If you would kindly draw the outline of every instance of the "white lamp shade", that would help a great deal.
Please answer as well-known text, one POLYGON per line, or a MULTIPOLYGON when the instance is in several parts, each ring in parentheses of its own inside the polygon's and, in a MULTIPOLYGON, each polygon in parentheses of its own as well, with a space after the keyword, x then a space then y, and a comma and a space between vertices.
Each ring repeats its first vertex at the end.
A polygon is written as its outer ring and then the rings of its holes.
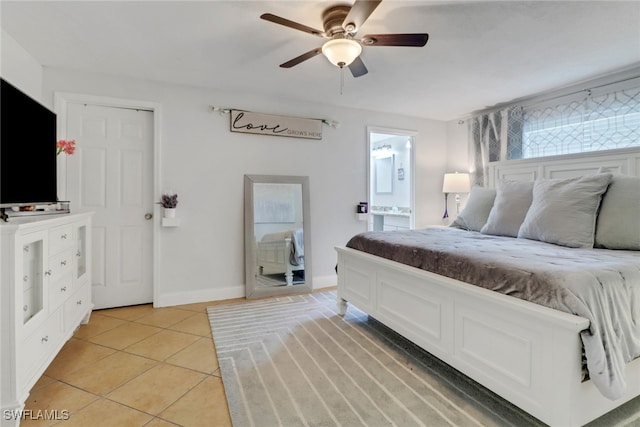
POLYGON ((470 190, 470 181, 468 173, 459 173, 445 173, 444 177, 443 186, 443 193, 468 193, 470 190))
POLYGON ((351 39, 333 39, 326 42, 322 47, 322 52, 331 63, 339 67, 349 66, 360 54, 362 50, 362 46, 358 42, 351 39))

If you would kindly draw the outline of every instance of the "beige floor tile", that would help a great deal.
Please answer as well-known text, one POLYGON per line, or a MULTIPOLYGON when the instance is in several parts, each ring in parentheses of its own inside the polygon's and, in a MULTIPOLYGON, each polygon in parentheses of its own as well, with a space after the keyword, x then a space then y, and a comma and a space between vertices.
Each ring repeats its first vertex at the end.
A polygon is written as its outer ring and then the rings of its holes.
POLYGON ((79 410, 71 413, 69 419, 56 425, 63 427, 115 427, 125 426, 130 427, 145 426, 153 417, 150 415, 106 399, 100 399, 79 410))
POLYGON ((170 307, 162 308, 155 309, 147 315, 135 320, 135 322, 158 327, 166 328, 179 322, 193 315, 191 311, 177 309, 170 307))
POLYGON ((245 298, 243 297, 241 298, 228 299, 226 300, 212 301, 207 303, 207 307, 211 306, 222 305, 232 304, 241 303, 245 303, 249 301, 245 298))
POLYGON ((214 303, 210 302, 202 302, 198 303, 189 304, 174 306, 175 307, 173 308, 187 310, 200 313, 206 313, 206 309, 207 307, 212 305, 214 303))
POLYGON ((115 352, 116 350, 85 341, 74 338, 71 338, 63 347, 56 357, 44 373, 53 378, 59 379, 68 374, 91 364, 115 352))
POLYGON ((177 353, 192 344, 200 338, 198 336, 170 330, 162 330, 162 331, 125 348, 124 351, 161 361, 177 353))
POLYGON ((57 380, 46 375, 42 375, 34 385, 32 388, 31 392, 35 391, 37 388, 42 387, 51 383, 57 381, 57 380))
POLYGON ((21 427, 58 425, 63 427, 81 425, 168 427, 193 425, 207 427, 230 426, 230 420, 207 314, 206 307, 222 304, 246 302, 244 298, 232 300, 200 303, 154 309, 151 304, 94 311, 88 324, 80 327, 54 360, 46 372, 33 387, 25 409, 35 411, 47 409, 51 411, 69 411, 70 419, 62 421, 35 419, 25 419, 21 427), (165 363, 152 359, 166 358, 165 363))
POLYGON ((20 425, 22 427, 51 425, 65 418, 65 414, 70 414, 75 412, 86 406, 97 399, 97 396, 58 381, 55 381, 51 383, 32 391, 25 404, 25 417, 20 425), (44 418, 54 418, 54 420, 47 420, 44 418), (32 418, 37 415, 41 415, 41 417, 32 418))
POLYGON ((160 364, 145 372, 107 395, 108 398, 137 409, 152 414, 157 414, 162 411, 201 381, 206 375, 194 371, 166 364, 160 364))
POLYGON ((151 326, 134 323, 125 323, 125 324, 90 338, 89 341, 104 346, 121 350, 152 335, 161 331, 162 329, 151 326))
MULTIPOLYGON (((171 422, 163 420, 159 418, 153 418, 149 423, 145 424, 145 426, 143 427, 175 427, 178 425, 171 422)), ((218 427, 216 426, 206 426, 209 427, 218 427)))
POLYGON ((200 338, 200 339, 172 356, 166 359, 166 362, 179 366, 209 374, 211 374, 218 369, 218 362, 216 352, 211 339, 207 338, 200 338))
POLYGON ((154 309, 152 304, 145 304, 141 305, 137 305, 115 308, 96 311, 99 313, 108 316, 118 318, 124 320, 132 321, 138 319, 147 315, 153 311, 154 309))
POLYGON ((91 365, 73 372, 61 378, 64 382, 84 390, 100 395, 105 395, 127 382, 155 366, 157 362, 143 357, 123 352, 117 352, 102 359, 91 365))
POLYGON ((192 334, 201 336, 211 338, 211 330, 208 317, 205 313, 197 313, 173 325, 168 328, 169 329, 192 334))
POLYGON ((104 315, 99 312, 92 312, 89 322, 85 325, 81 325, 76 331, 74 335, 76 338, 83 339, 87 339, 94 336, 124 324, 127 321, 104 315))
POLYGON ((231 422, 221 378, 209 376, 176 402, 163 411, 159 416, 163 418, 185 427, 214 426, 218 427, 231 426, 231 422))
POLYGON ((183 305, 173 306, 173 308, 186 310, 203 313, 206 313, 206 308, 210 306, 228 304, 240 302, 247 302, 246 298, 242 297, 243 298, 236 298, 224 300, 212 301, 203 302, 183 305))

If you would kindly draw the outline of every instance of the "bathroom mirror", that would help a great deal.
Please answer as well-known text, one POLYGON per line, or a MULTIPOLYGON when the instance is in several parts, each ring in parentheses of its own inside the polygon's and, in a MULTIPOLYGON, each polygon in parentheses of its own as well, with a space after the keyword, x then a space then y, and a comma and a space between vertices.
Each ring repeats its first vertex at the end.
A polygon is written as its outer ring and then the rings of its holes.
POLYGON ((375 192, 378 194, 389 194, 393 193, 393 182, 394 160, 394 155, 387 157, 375 159, 375 192))
POLYGON ((312 291, 311 274, 311 248, 308 177, 302 176, 256 175, 245 175, 244 187, 245 195, 245 229, 246 295, 248 299, 277 295, 308 292, 312 291))

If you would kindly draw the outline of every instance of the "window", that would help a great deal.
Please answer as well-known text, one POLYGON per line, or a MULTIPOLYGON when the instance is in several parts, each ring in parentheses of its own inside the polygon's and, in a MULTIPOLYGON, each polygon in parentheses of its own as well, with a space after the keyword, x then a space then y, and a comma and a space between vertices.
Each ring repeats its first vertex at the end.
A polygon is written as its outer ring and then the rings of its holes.
POLYGON ((595 95, 587 92, 588 96, 559 103, 525 107, 522 112, 522 150, 508 150, 509 158, 528 158, 585 152, 640 146, 640 85, 635 82, 637 86, 595 95))

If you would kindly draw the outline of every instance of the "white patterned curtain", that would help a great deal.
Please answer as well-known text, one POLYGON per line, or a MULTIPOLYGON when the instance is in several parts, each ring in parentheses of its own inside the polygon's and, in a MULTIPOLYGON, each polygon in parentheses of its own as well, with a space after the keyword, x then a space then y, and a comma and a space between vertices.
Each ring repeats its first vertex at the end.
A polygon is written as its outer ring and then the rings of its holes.
POLYGON ((487 186, 489 181, 488 172, 489 162, 508 159, 521 158, 522 122, 522 107, 511 107, 479 115, 471 119, 469 123, 470 151, 470 158, 472 162, 472 185, 487 186))

